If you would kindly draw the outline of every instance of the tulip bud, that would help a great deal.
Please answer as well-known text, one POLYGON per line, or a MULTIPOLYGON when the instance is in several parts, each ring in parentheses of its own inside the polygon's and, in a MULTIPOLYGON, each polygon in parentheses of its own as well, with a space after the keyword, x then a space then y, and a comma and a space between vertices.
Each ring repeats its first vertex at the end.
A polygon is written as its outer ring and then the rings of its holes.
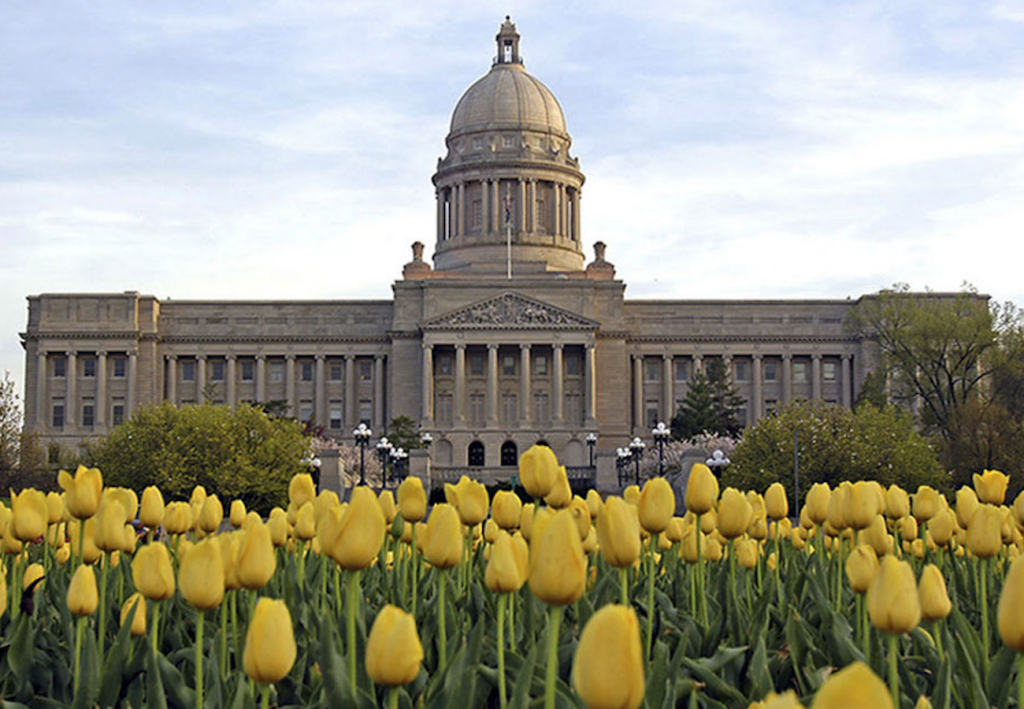
POLYGON ((274 547, 279 547, 284 546, 288 538, 289 526, 286 516, 282 514, 277 516, 271 516, 268 521, 267 525, 270 533, 272 542, 274 547))
POLYGON ((134 637, 142 636, 146 634, 146 608, 145 599, 140 593, 136 592, 129 596, 122 606, 120 614, 120 625, 123 626, 127 620, 130 613, 134 609, 130 633, 134 637))
POLYGON ((243 525, 246 519, 247 514, 244 502, 239 499, 235 499, 231 502, 229 514, 229 521, 231 525, 237 529, 243 525))
POLYGON ((717 479, 707 466, 701 463, 695 463, 691 469, 684 500, 688 510, 697 515, 703 515, 713 508, 718 499, 719 493, 719 484, 717 479))
POLYGON ((665 530, 675 512, 675 497, 671 486, 663 477, 655 477, 648 480, 643 489, 638 504, 640 525, 651 534, 658 534, 665 530))
POLYGON ((755 540, 762 541, 766 539, 768 535, 766 516, 755 514, 752 518, 748 526, 748 536, 755 540))
POLYGON ((959 489, 956 494, 956 514, 958 523, 961 528, 967 529, 974 514, 980 504, 975 491, 971 488, 964 486, 959 489))
POLYGON ((752 509, 750 503, 744 495, 734 488, 727 488, 722 494, 718 512, 718 531, 727 539, 734 539, 743 535, 747 530, 752 514, 752 509))
POLYGON ((293 476, 289 483, 288 495, 290 503, 294 504, 296 508, 301 508, 304 503, 314 501, 316 497, 316 493, 315 484, 311 475, 307 473, 301 473, 293 476))
POLYGON ((34 583, 45 577, 44 567, 38 563, 33 563, 28 566, 24 572, 22 581, 23 589, 27 591, 32 585, 34 583))
POLYGON ((1003 519, 999 508, 989 504, 980 504, 969 524, 967 531, 967 547, 973 555, 979 558, 990 558, 996 556, 1002 548, 1002 536, 1001 532, 1003 519))
POLYGON ((923 619, 930 620, 942 620, 950 613, 952 605, 948 595, 944 578, 940 570, 934 564, 929 564, 923 569, 919 583, 919 600, 923 619))
POLYGON ((882 500, 875 482, 859 481, 852 485, 849 497, 847 501, 850 506, 850 513, 849 517, 850 525, 853 529, 860 530, 865 529, 869 526, 882 510, 882 500))
POLYGON ((941 511, 933 518, 929 524, 929 531, 935 544, 939 547, 946 547, 953 536, 955 528, 956 517, 952 510, 946 509, 941 511))
POLYGON ((264 683, 274 683, 283 679, 291 670, 297 655, 291 616, 284 601, 263 597, 258 600, 254 613, 249 625, 243 657, 243 666, 246 673, 253 680, 264 683))
POLYGON ((12 517, 10 530, 17 539, 23 542, 31 542, 43 536, 48 523, 49 512, 45 493, 32 488, 26 488, 20 493, 10 492, 12 517))
POLYGON ((372 489, 364 486, 353 489, 351 501, 341 520, 340 530, 333 544, 324 551, 342 568, 350 571, 363 569, 370 565, 379 552, 386 532, 386 521, 372 489))
POLYGON ((1018 652, 1024 652, 1024 614, 1020 613, 1024 605, 1024 556, 1018 556, 1011 564, 1003 585, 998 607, 997 622, 999 632, 1004 644, 1018 652))
POLYGON ((812 486, 807 495, 805 506, 809 519, 816 525, 821 525, 827 520, 830 500, 832 493, 827 483, 817 483, 812 486))
POLYGON ((633 484, 626 487, 623 492, 622 497, 627 504, 634 506, 638 505, 641 492, 639 486, 635 484, 633 484))
POLYGON ((546 497, 551 491, 557 481, 558 467, 557 458, 549 446, 535 444, 522 454, 519 461, 519 477, 525 489, 533 498, 538 499, 546 497))
POLYGON ((98 605, 98 593, 94 570, 90 564, 81 564, 72 577, 67 592, 67 606, 71 613, 80 617, 93 615, 98 605))
POLYGON ((778 481, 769 486, 765 493, 765 505, 767 515, 774 520, 780 520, 788 516, 789 506, 787 493, 783 485, 778 481))
POLYGON ((843 481, 830 494, 826 523, 838 533, 850 526, 852 509, 852 484, 847 481, 843 481))
POLYGON ((450 491, 453 496, 449 501, 456 509, 462 523, 468 526, 473 526, 481 523, 487 517, 489 502, 486 486, 463 475, 455 486, 446 485, 446 497, 450 491))
POLYGON ((217 495, 209 495, 205 500, 202 505, 198 523, 201 530, 209 534, 215 532, 219 527, 223 520, 223 506, 217 495))
POLYGON ((531 592, 540 600, 550 605, 566 605, 579 599, 585 589, 586 579, 586 562, 577 530, 570 514, 564 510, 556 513, 542 529, 537 529, 531 545, 529 584, 531 592))
POLYGON ((526 549, 514 543, 513 538, 507 532, 499 531, 493 546, 485 573, 485 584, 489 590, 500 593, 517 592, 525 582, 526 578, 524 571, 529 559, 519 559, 519 555, 525 553, 526 549))
POLYGON ((1009 479, 1007 475, 995 470, 986 470, 980 475, 974 474, 973 479, 978 498, 983 503, 995 505, 1002 505, 1004 501, 1009 479))
POLYGON ((645 691, 644 666, 638 620, 632 607, 609 604, 602 607, 590 617, 580 636, 573 663, 573 684, 582 701, 591 709, 637 709, 643 701, 645 691))
POLYGON ((499 527, 508 530, 515 529, 519 524, 522 507, 522 502, 518 495, 511 491, 500 490, 495 493, 491 507, 491 516, 499 527))
POLYGON ((308 501, 303 504, 299 510, 295 526, 293 530, 295 537, 303 541, 307 541, 313 538, 316 534, 315 506, 312 501, 308 501))
POLYGON ((615 568, 630 568, 640 556, 640 536, 638 519, 627 504, 619 497, 609 497, 605 502, 603 511, 597 521, 597 530, 598 542, 601 553, 607 563, 615 568))
POLYGON ((535 507, 534 503, 525 503, 522 507, 519 524, 520 531, 526 540, 529 541, 531 537, 535 507))
POLYGON ((878 572, 870 585, 867 596, 868 610, 872 624, 881 631, 892 634, 902 634, 912 631, 919 623, 921 616, 921 610, 914 573, 908 562, 901 561, 890 555, 883 558, 878 572))
POLYGON ((100 470, 79 465, 73 477, 66 470, 60 470, 58 474, 58 484, 66 492, 65 505, 69 513, 77 519, 86 519, 95 515, 99 507, 103 484, 100 470))
POLYGON ((595 520, 599 517, 603 507, 603 502, 601 497, 597 490, 593 488, 587 491, 586 500, 587 506, 592 520, 595 520))
POLYGON ((427 497, 420 478, 409 476, 399 485, 397 497, 399 512, 406 522, 421 522, 426 515, 427 497))
POLYGON ((414 618, 409 614, 390 604, 383 607, 375 619, 366 644, 365 661, 367 673, 374 683, 386 686, 396 686, 410 683, 418 676, 424 655, 414 618))
POLYGON ((52 491, 46 494, 47 520, 48 525, 56 524, 62 520, 64 512, 64 503, 60 494, 52 491))
POLYGON ((120 501, 112 497, 107 497, 103 501, 95 518, 96 522, 94 538, 97 547, 103 551, 110 552, 120 549, 124 541, 123 529, 125 513, 120 501))
POLYGON ((892 484, 886 492, 884 513, 886 517, 894 520, 903 518, 910 514, 910 505, 909 494, 896 484, 892 484))
POLYGON ((434 506, 427 524, 425 549, 424 555, 428 562, 435 567, 443 569, 454 567, 460 562, 463 552, 463 537, 460 522, 457 511, 449 504, 439 504, 434 506))
POLYGON ((252 590, 258 590, 264 587, 276 570, 276 557, 269 527, 261 522, 252 524, 245 529, 238 548, 235 569, 238 581, 242 587, 252 590))
POLYGON ((884 682, 863 662, 856 661, 842 670, 831 675, 816 693, 811 709, 893 709, 893 703, 890 692, 884 682))
POLYGON ((385 518, 386 524, 391 525, 397 515, 397 511, 394 496, 391 490, 385 489, 378 494, 378 503, 385 518))
POLYGON ((911 542, 917 539, 919 530, 917 520, 915 517, 909 516, 901 519, 897 523, 900 533, 904 541, 911 542))
POLYGON ((940 508, 939 493, 929 486, 920 486, 913 500, 913 516, 920 522, 926 522, 933 518, 938 512, 940 508))
POLYGON ((139 516, 140 521, 143 525, 152 529, 160 527, 163 522, 165 512, 163 496, 158 487, 150 486, 143 491, 139 516))
POLYGON ((743 538, 734 542, 734 546, 738 563, 743 568, 748 570, 753 569, 757 566, 758 550, 758 545, 756 541, 747 538, 743 538))
POLYGON ((666 528, 664 536, 672 543, 677 543, 681 541, 683 536, 684 530, 683 518, 679 517, 673 517, 666 528))
POLYGON ((892 552, 893 541, 887 530, 885 521, 882 516, 877 516, 868 528, 861 533, 861 541, 871 547, 878 558, 892 552))
POLYGON ((846 572, 851 590, 858 594, 863 594, 867 592, 873 579, 877 572, 879 567, 878 559, 874 550, 866 544, 861 544, 852 551, 846 562, 846 572))
POLYGON ((588 508, 585 501, 578 496, 574 496, 568 509, 573 518, 575 524, 580 536, 581 542, 585 540, 589 534, 592 528, 591 520, 588 508))
MULTIPOLYGON (((95 542, 96 519, 92 517, 88 519, 84 520, 84 525, 80 523, 73 523, 68 530, 71 544, 73 549, 77 550, 82 549, 83 560, 87 563, 93 563, 100 558, 101 552, 95 542), (84 532, 84 544, 81 539, 84 532)), ((9 538, 14 539, 9 535, 4 537, 5 546, 9 538)))
POLYGON ((193 546, 184 556, 180 564, 178 581, 182 596, 188 603, 198 609, 203 610, 214 608, 221 603, 225 589, 223 560, 221 560, 219 544, 213 539, 206 539, 193 546))

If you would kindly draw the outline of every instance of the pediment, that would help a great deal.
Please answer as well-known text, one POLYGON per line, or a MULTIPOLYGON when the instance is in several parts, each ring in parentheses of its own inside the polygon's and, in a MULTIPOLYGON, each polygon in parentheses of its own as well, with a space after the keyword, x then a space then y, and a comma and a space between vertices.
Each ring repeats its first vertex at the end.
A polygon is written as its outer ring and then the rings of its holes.
POLYGON ((599 323, 562 308, 513 292, 506 292, 499 295, 457 309, 424 321, 420 327, 425 330, 460 329, 589 330, 598 329, 599 323))

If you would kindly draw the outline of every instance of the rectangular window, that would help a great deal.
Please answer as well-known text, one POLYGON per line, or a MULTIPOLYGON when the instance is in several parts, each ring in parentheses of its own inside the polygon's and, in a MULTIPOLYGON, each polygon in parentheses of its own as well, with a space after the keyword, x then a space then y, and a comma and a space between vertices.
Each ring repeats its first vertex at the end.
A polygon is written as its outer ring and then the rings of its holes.
POLYGON ((194 360, 185 360, 181 362, 182 368, 182 381, 194 381, 196 374, 196 364, 194 360))
POLYGON ((485 372, 484 355, 475 353, 470 356, 470 372, 471 376, 484 376, 485 372))
POLYGON ((650 399, 645 402, 645 421, 644 425, 649 429, 656 427, 659 421, 660 411, 659 402, 655 399, 650 399))
POLYGON ((502 396, 502 423, 513 423, 518 420, 517 398, 515 394, 506 394, 502 396))
POLYGON ((651 358, 645 358, 643 361, 644 381, 651 382, 659 382, 661 378, 662 362, 651 358))
POLYGON ((343 423, 343 402, 339 400, 332 400, 329 404, 329 428, 336 430, 341 430, 343 423))
POLYGON ((373 362, 369 360, 361 360, 359 363, 359 377, 361 382, 368 382, 372 381, 373 375, 373 362))
POLYGON ((251 360, 241 360, 241 380, 246 382, 253 381, 254 379, 255 362, 251 360))
POLYGON ((82 416, 82 425, 85 427, 90 427, 94 425, 95 406, 93 399, 83 399, 82 416))
POLYGON ((363 399, 359 401, 359 421, 367 426, 371 426, 372 412, 372 402, 368 399, 363 399))
POLYGON ((546 355, 539 355, 534 358, 534 375, 540 377, 544 377, 548 375, 548 361, 546 355))
POLYGON ((83 367, 83 376, 87 378, 91 378, 96 376, 96 367, 97 361, 95 357, 86 357, 82 359, 83 367))
POLYGON ((504 136, 503 141, 504 147, 509 148, 513 148, 516 144, 516 140, 515 136, 504 136))
POLYGON ((453 416, 453 402, 452 395, 448 394, 439 394, 437 397, 436 415, 439 423, 451 425, 453 416))
POLYGON ((127 359, 124 357, 115 357, 112 359, 113 365, 113 377, 118 378, 122 378, 126 376, 126 367, 127 359))
POLYGON ((777 400, 773 399, 765 399, 765 410, 766 414, 770 414, 775 412, 777 408, 777 400))
POLYGON ((763 378, 765 382, 774 382, 778 380, 778 362, 775 360, 765 360, 763 363, 763 378))
POLYGON ((285 381, 285 362, 278 360, 269 362, 269 378, 271 383, 280 383, 285 381))
POLYGON ((748 418, 747 409, 744 405, 743 407, 739 407, 736 411, 736 418, 739 424, 744 427, 748 425, 748 418))
POLYGON ((53 376, 56 378, 62 378, 66 376, 66 369, 67 359, 64 355, 53 356, 53 376))
POLYGON ((300 364, 300 375, 301 381, 312 381, 314 376, 314 362, 307 360, 303 360, 300 364))
POLYGON ((689 360, 681 359, 674 359, 675 379, 677 381, 687 381, 690 376, 690 371, 691 363, 689 360))
POLYGON ((568 422, 573 423, 581 423, 583 418, 582 413, 581 396, 576 393, 570 393, 565 395, 565 409, 564 414, 568 422))
POLYGON ((56 429, 62 429, 64 425, 65 410, 64 401, 63 399, 54 399, 52 405, 52 427, 56 429))
POLYGON ((581 375, 581 358, 575 354, 565 354, 565 370, 566 376, 577 377, 581 375))
POLYGON ((822 364, 822 377, 824 381, 832 382, 837 380, 837 363, 833 361, 824 361, 822 364))
POLYGON ((210 370, 211 374, 210 379, 211 381, 220 382, 225 380, 225 362, 221 360, 214 360, 210 362, 210 370))
POLYGON ((733 363, 734 373, 734 377, 736 381, 746 382, 750 380, 750 362, 743 360, 738 360, 733 363))
POLYGON ((516 374, 516 357, 512 355, 505 355, 502 359, 502 370, 504 375, 513 376, 516 374))
POLYGON ((483 220, 483 215, 482 200, 474 200, 472 206, 472 222, 473 226, 478 228, 482 226, 483 220))
POLYGON ((121 425, 124 421, 125 407, 122 400, 115 400, 112 406, 112 422, 113 426, 121 425))
POLYGON ((451 376, 452 372, 452 359, 450 355, 446 354, 439 354, 436 359, 436 374, 440 376, 451 376))
POLYGON ((299 408, 299 421, 304 424, 309 422, 313 416, 313 403, 309 400, 301 400, 299 408))
POLYGON ((342 381, 344 374, 344 367, 342 363, 332 362, 329 368, 329 381, 338 382, 342 381))
POLYGON ((539 393, 534 395, 534 419, 536 422, 545 423, 550 420, 549 403, 548 395, 539 393))
POLYGON ((794 361, 792 364, 793 379, 794 383, 806 383, 809 381, 808 372, 808 364, 804 361, 794 361))
POLYGON ((485 417, 484 413, 485 403, 485 396, 478 394, 470 395, 470 415, 472 423, 478 425, 483 424, 485 417))

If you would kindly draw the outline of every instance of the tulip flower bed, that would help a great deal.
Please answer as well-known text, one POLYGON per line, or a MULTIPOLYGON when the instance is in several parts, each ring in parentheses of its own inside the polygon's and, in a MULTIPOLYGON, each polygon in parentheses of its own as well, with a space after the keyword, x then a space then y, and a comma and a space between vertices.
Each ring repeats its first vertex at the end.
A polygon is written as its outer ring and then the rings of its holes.
POLYGON ((525 505, 510 491, 489 496, 481 484, 465 479, 445 489, 448 501, 429 510, 421 481, 408 478, 394 494, 357 487, 346 504, 328 491, 317 496, 308 475, 293 478, 288 509, 275 509, 266 521, 232 501, 225 530, 222 501, 198 488, 190 501, 165 504, 159 491, 104 490, 100 471, 61 472, 62 495, 23 490, 0 513, 5 572, 0 578, 0 691, 7 707, 441 707, 746 708, 1024 707, 1024 561, 1020 561, 1024 496, 1005 508, 1006 476, 988 470, 950 504, 928 487, 909 494, 869 482, 813 487, 794 522, 781 484, 760 493, 724 489, 702 464, 691 471, 686 517, 676 517, 672 488, 658 477, 620 497, 574 497, 550 449, 534 446, 520 458, 520 480, 537 502, 525 505), (138 537, 134 521, 161 533, 138 537))

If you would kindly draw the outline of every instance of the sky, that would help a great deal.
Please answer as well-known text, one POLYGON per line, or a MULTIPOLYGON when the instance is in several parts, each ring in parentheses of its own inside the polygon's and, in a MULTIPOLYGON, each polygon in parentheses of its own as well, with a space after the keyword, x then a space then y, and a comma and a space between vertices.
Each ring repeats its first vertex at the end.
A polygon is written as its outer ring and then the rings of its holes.
POLYGON ((22 382, 26 295, 48 292, 138 292, 173 299, 387 299, 416 239, 433 251, 435 211, 432 178, 456 100, 490 66, 497 29, 506 13, 517 23, 526 68, 559 97, 585 178, 581 208, 583 242, 604 241, 630 298, 854 298, 902 281, 917 289, 958 290, 967 282, 997 300, 1024 303, 1024 0, 786 0, 641 2, 508 0, 504 3, 270 0, 179 1, 97 0, 88 3, 6 2, 0 27, 0 367, 22 382))

